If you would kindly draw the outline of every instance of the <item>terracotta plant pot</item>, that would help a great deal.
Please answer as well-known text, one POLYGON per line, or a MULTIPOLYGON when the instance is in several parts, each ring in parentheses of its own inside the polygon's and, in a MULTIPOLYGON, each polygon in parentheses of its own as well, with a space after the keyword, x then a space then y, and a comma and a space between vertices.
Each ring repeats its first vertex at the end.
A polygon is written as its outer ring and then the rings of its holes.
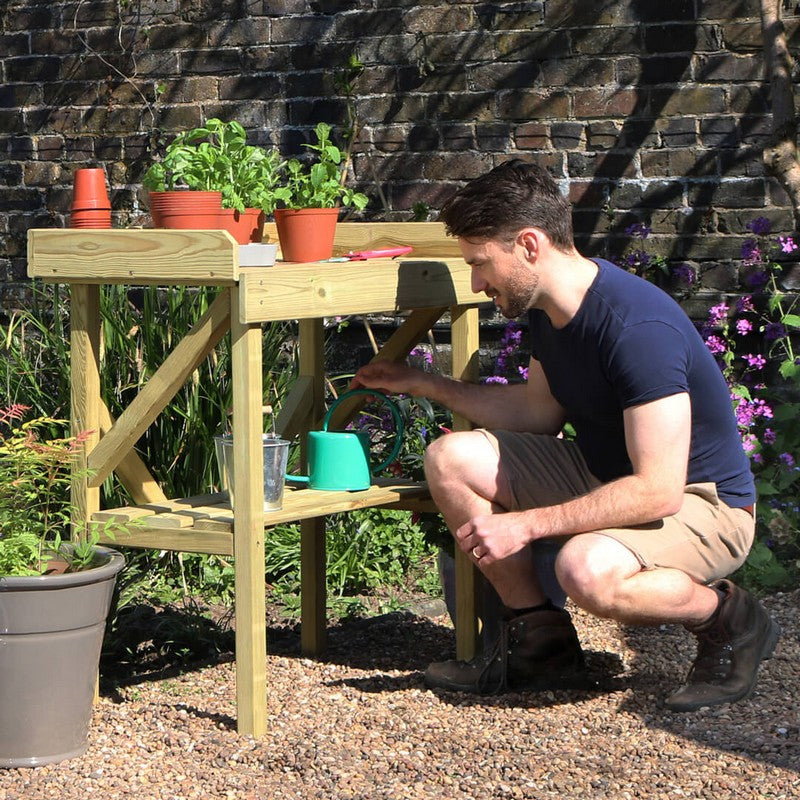
POLYGON ((150 192, 150 210, 154 226, 158 228, 187 229, 219 229, 219 215, 221 211, 221 192, 180 190, 164 192, 150 192))
POLYGON ((253 208, 246 208, 243 214, 235 209, 222 209, 219 218, 219 227, 229 232, 239 244, 260 243, 262 239, 262 235, 265 218, 265 214, 261 209, 253 208))
POLYGON ((73 197, 70 209, 70 227, 77 228, 111 228, 111 206, 106 186, 106 177, 103 168, 82 168, 75 171, 73 183, 73 197))
POLYGON ((81 209, 71 211, 69 221, 71 228, 111 228, 111 213, 110 209, 101 209, 81 209))
POLYGON ((110 211, 110 201, 106 186, 106 180, 105 171, 101 168, 82 168, 75 171, 73 182, 73 197, 71 211, 94 209, 106 209, 110 211))
POLYGON ((275 219, 283 260, 294 262, 307 262, 325 260, 332 256, 335 231, 338 218, 339 208, 312 208, 308 209, 279 209, 275 211, 275 219))

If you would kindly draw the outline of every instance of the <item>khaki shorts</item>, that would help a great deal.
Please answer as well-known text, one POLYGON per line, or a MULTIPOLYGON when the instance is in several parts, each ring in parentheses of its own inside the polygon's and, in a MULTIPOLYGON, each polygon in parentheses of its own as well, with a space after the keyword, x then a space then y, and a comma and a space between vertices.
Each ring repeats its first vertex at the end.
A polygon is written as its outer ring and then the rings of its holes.
MULTIPOLYGON (((699 483, 686 485, 683 505, 675 515, 646 524, 597 531, 621 543, 634 554, 644 569, 672 568, 682 571, 703 584, 729 575, 743 563, 753 542, 755 525, 753 516, 748 510, 731 508, 718 498, 715 483, 699 483)), ((591 474, 577 446, 572 442, 546 435, 481 429, 498 452, 501 469, 511 490, 513 511, 560 503, 586 493, 601 483, 591 474)))

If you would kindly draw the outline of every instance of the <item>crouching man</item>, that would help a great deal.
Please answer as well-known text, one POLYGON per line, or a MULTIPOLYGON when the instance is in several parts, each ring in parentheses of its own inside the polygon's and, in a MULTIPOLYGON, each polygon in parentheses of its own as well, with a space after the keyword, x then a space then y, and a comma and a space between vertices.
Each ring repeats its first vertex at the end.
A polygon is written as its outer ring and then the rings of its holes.
POLYGON ((357 372, 354 385, 429 397, 481 427, 444 436, 431 445, 426 456, 426 474, 433 497, 457 543, 493 585, 507 609, 497 646, 471 662, 449 661, 429 665, 424 678, 429 687, 480 693, 514 690, 538 690, 573 684, 584 668, 583 655, 568 612, 553 605, 536 579, 536 543, 546 539, 560 544, 555 566, 558 582, 576 605, 595 615, 630 624, 681 623, 697 637, 697 656, 685 684, 666 698, 666 707, 679 712, 740 700, 752 692, 760 662, 772 654, 781 631, 756 599, 726 579, 745 559, 754 537, 754 481, 741 443, 723 375, 690 320, 670 297, 653 285, 601 259, 583 258, 573 244, 570 207, 547 172, 532 164, 512 160, 467 184, 447 202, 440 215, 472 269, 472 289, 487 294, 506 318, 528 317, 532 356, 526 385, 474 385, 387 362, 370 364, 357 372), (575 429, 575 441, 558 437, 566 421, 575 429))

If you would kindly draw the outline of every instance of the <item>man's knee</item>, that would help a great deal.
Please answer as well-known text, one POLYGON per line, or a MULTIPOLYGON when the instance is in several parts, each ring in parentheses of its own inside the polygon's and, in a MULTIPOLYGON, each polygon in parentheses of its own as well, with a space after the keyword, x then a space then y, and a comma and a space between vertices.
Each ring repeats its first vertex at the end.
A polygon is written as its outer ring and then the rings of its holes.
POLYGON ((559 552, 555 565, 557 578, 567 595, 579 606, 599 616, 615 616, 620 599, 621 586, 624 580, 639 571, 641 567, 633 554, 623 546, 609 537, 598 534, 580 534, 566 542, 559 552))
POLYGON ((483 443, 488 444, 482 434, 469 431, 451 433, 441 437, 432 442, 426 450, 424 464, 426 477, 429 482, 441 483, 444 478, 464 474, 468 466, 476 463, 476 453, 483 443))

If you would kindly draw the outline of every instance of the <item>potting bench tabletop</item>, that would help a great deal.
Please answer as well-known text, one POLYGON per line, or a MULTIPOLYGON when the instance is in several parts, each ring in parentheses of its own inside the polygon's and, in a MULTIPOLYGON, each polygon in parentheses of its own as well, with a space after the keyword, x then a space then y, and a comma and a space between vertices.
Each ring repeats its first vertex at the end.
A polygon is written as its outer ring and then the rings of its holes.
MULTIPOLYGON (((478 378, 478 305, 486 300, 470 291, 470 269, 439 223, 339 223, 334 254, 408 244, 415 248, 408 258, 353 262, 281 263, 271 267, 239 267, 237 243, 224 231, 49 229, 30 230, 28 240, 28 274, 43 281, 70 284, 71 416, 73 431, 93 430, 82 465, 76 465, 73 492, 80 530, 93 523, 113 523, 113 545, 233 555, 235 567, 237 709, 239 731, 259 736, 266 731, 265 527, 296 520, 301 526, 301 643, 304 654, 319 654, 325 644, 325 515, 371 506, 417 509, 433 508, 425 485, 407 480, 380 480, 361 492, 329 492, 287 488, 282 511, 264 512, 260 441, 263 428, 262 322, 299 319, 299 375, 283 404, 275 426, 286 439, 319 427, 324 411, 323 317, 389 312, 403 314, 404 321, 376 354, 374 359, 402 360, 444 314, 450 313, 453 375, 470 380, 478 378), (235 486, 239 487, 234 515, 225 494, 213 493, 191 498, 167 498, 133 448, 136 442, 226 333, 231 333, 235 486), (100 395, 101 343, 100 293, 102 284, 219 286, 218 296, 117 420, 113 420, 100 395), (99 486, 114 471, 136 504, 130 507, 100 510, 99 486)), ((457 557, 457 657, 470 658, 476 650, 475 573, 469 560, 457 557)), ((331 427, 339 427, 359 409, 361 397, 339 406, 331 427)), ((455 419, 456 429, 469 428, 467 420, 455 419)), ((274 237, 274 229, 267 227, 265 237, 274 237)))

